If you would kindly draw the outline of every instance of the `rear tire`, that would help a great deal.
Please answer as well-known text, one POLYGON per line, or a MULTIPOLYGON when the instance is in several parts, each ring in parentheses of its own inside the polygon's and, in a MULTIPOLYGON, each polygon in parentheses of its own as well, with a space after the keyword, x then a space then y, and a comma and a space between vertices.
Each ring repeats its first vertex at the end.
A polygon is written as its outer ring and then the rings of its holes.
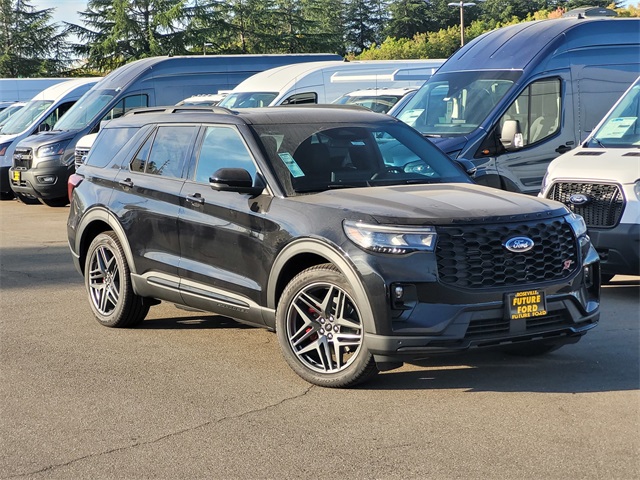
POLYGON ((289 365, 300 377, 313 384, 326 387, 349 387, 368 380, 378 372, 373 357, 366 347, 364 340, 364 325, 361 310, 355 300, 356 296, 353 289, 345 277, 334 265, 324 264, 308 268, 292 279, 283 292, 276 311, 276 332, 285 359, 289 365))
POLYGON ((133 292, 130 276, 130 271, 123 248, 114 232, 109 231, 100 234, 93 240, 88 250, 84 270, 84 279, 89 299, 90 306, 97 320, 104 326, 118 328, 135 326, 143 321, 149 310, 149 304, 144 302, 143 298, 133 292))

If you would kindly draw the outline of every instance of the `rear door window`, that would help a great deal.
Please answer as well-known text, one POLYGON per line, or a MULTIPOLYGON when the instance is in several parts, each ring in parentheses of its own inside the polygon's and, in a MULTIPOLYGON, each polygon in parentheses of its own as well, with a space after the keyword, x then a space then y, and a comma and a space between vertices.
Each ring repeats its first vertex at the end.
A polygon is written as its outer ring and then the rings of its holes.
POLYGON ((138 151, 130 166, 132 171, 172 178, 183 178, 186 160, 191 153, 198 128, 197 126, 186 126, 160 126, 146 141, 138 151))

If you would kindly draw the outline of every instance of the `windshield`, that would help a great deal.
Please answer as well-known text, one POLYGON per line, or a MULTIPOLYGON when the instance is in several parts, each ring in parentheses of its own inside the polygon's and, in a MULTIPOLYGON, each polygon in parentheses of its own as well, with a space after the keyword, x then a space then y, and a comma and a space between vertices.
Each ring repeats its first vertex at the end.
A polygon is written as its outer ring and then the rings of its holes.
POLYGON ((6 124, 2 127, 2 134, 5 135, 19 134, 25 131, 34 123, 36 119, 42 115, 53 102, 49 100, 30 101, 19 111, 8 120, 6 124))
POLYGON ((333 103, 340 104, 357 105, 365 107, 375 112, 382 113, 387 113, 392 106, 397 103, 398 100, 404 96, 404 93, 400 94, 372 95, 362 94, 364 95, 345 95, 335 100, 333 103))
POLYGON ((442 136, 455 136, 468 134, 481 124, 514 84, 522 72, 506 71, 471 71, 436 74, 432 76, 395 116, 420 131, 423 135, 442 136))
POLYGON ((110 103, 117 93, 115 90, 89 90, 79 101, 74 104, 58 122, 54 126, 54 130, 74 131, 82 129, 94 121, 102 111, 106 105, 110 103))
POLYGON ((640 125, 638 119, 640 116, 640 78, 624 96, 600 126, 588 142, 587 146, 592 147, 633 148, 640 148, 640 125))
POLYGON ((240 92, 234 93, 232 92, 225 97, 218 105, 222 107, 238 109, 239 108, 265 107, 270 105, 273 100, 278 96, 278 92, 240 92))
POLYGON ((0 112, 0 126, 4 125, 8 120, 11 117, 15 114, 21 109, 23 108, 23 105, 11 105, 0 112))
POLYGON ((471 182, 462 170, 439 149, 413 129, 400 122, 346 124, 252 125, 270 158, 273 169, 288 195, 324 191, 329 189, 424 183, 471 182))

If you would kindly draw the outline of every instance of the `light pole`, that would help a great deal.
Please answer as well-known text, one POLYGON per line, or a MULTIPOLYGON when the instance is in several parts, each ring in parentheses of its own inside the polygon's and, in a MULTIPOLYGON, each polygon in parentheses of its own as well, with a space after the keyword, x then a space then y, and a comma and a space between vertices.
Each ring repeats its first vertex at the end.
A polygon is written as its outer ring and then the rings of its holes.
POLYGON ((211 46, 214 44, 205 42, 204 44, 203 42, 203 55, 206 55, 206 48, 207 46, 211 46))
MULTIPOLYGON (((477 3, 460 1, 456 2, 448 3, 448 6, 459 7, 460 13, 460 18, 461 38, 461 46, 465 45, 464 44, 464 7, 473 6, 477 3)), ((476 0, 479 1, 486 1, 484 0, 476 0)))

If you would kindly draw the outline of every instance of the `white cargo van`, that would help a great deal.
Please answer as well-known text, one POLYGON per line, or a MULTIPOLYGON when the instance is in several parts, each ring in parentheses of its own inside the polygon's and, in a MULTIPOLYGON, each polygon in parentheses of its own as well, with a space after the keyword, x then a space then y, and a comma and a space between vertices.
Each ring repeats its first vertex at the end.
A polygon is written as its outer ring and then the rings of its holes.
POLYGON ((550 163, 539 196, 563 202, 574 212, 584 217, 589 235, 600 256, 603 281, 608 281, 616 274, 640 275, 640 76, 620 99, 581 146, 560 156, 550 163))
POLYGON ((444 63, 444 59, 428 59, 426 60, 400 60, 354 61, 350 62, 338 61, 311 62, 304 64, 290 65, 269 69, 248 78, 233 89, 218 105, 232 109, 294 104, 331 103, 342 95, 354 90, 369 88, 375 89, 420 86, 444 63))
MULTIPOLYGON (((0 131, 0 198, 5 199, 13 198, 13 193, 10 185, 9 170, 12 164, 13 154, 16 146, 22 139, 38 133, 51 130, 54 124, 90 89, 102 78, 99 77, 68 80, 48 87, 36 95, 17 112, 9 118, 0 131)), ((24 201, 32 203, 30 199, 19 197, 24 201)))

